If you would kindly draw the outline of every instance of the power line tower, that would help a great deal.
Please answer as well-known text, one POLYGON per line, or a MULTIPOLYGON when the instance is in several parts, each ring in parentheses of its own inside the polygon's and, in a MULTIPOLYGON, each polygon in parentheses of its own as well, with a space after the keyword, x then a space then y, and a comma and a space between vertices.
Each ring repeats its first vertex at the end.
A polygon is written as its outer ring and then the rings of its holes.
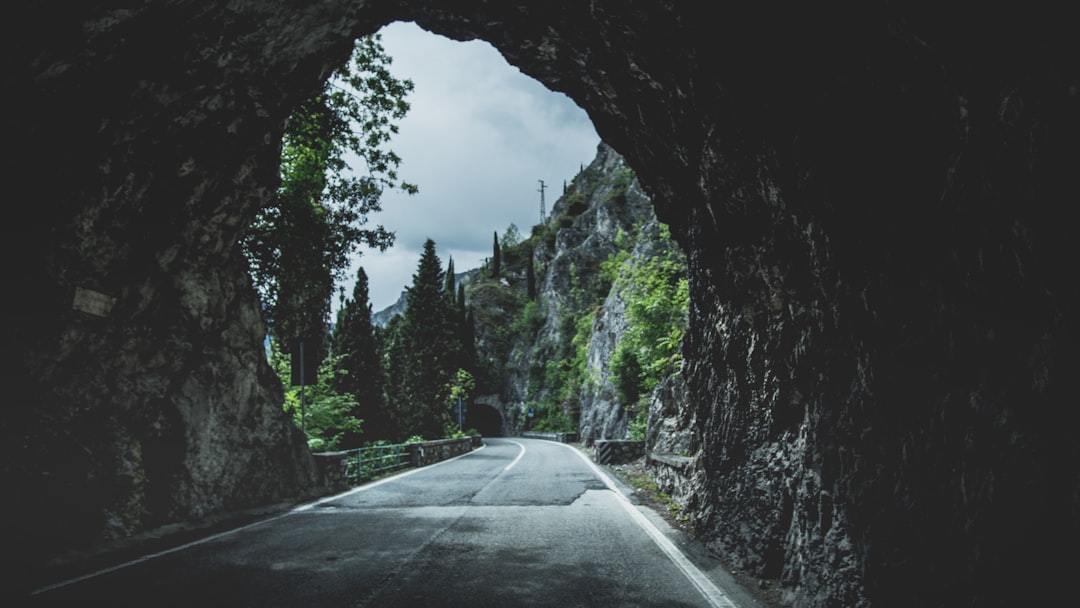
POLYGON ((544 195, 545 187, 546 187, 543 180, 538 180, 540 185, 539 191, 541 196, 540 197, 540 215, 541 223, 546 223, 546 213, 544 195))

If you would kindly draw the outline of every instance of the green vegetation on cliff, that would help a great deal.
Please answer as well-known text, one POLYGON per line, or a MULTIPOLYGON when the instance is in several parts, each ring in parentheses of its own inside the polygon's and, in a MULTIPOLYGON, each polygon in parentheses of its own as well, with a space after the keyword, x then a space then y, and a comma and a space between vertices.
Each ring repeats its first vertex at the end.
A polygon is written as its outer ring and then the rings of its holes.
POLYGON ((521 400, 530 417, 511 421, 516 428, 557 432, 578 432, 582 408, 600 391, 606 391, 628 415, 631 435, 644 433, 646 397, 662 378, 677 372, 688 304, 685 260, 665 227, 656 223, 648 212, 631 212, 626 200, 635 176, 630 168, 614 162, 593 164, 575 177, 550 221, 533 227, 528 238, 516 239, 519 233, 513 225, 498 242, 499 274, 480 272, 469 287, 470 304, 477 313, 478 336, 482 336, 480 374, 483 393, 509 392, 511 401, 521 400), (605 321, 625 328, 615 342, 596 344, 594 334, 599 315, 608 315, 605 321), (626 229, 611 235, 611 218, 626 229), (605 304, 614 292, 617 304, 605 304), (604 360, 598 369, 595 356, 604 360), (586 248, 575 245, 590 241, 586 248))
MULTIPOLYGON (((496 395, 515 406, 504 411, 506 431, 579 432, 585 410, 599 403, 619 411, 603 432, 642 436, 650 392, 663 378, 678 372, 689 297, 684 258, 665 227, 654 220, 640 192, 628 203, 634 172, 609 158, 609 164, 598 163, 578 175, 551 222, 535 226, 525 239, 514 224, 494 235, 492 255, 486 267, 465 274, 459 284, 452 259, 443 272, 432 240, 427 242, 406 297, 406 310, 380 329, 371 328, 364 281, 358 280, 356 294, 344 306, 333 336, 338 370, 324 372, 338 379, 333 386, 356 400, 349 413, 363 420, 363 435, 348 432, 340 436, 314 426, 324 445, 342 445, 342 441, 400 440, 410 436, 438 437, 460 432, 456 411, 458 399, 467 404, 474 395, 496 395), (356 368, 372 349, 378 361, 361 373, 356 368), (570 218, 565 226, 557 218, 570 218)), ((330 395, 314 394, 327 403, 330 395)))
POLYGON ((615 273, 614 285, 625 301, 627 326, 610 361, 612 381, 623 404, 631 408, 634 414, 630 427, 631 438, 644 439, 648 405, 643 399, 665 378, 680 371, 682 359, 680 350, 686 327, 689 298, 689 289, 684 255, 672 242, 667 227, 661 224, 650 245, 654 255, 633 257, 623 260, 620 254, 613 256, 605 267, 606 272, 615 273))

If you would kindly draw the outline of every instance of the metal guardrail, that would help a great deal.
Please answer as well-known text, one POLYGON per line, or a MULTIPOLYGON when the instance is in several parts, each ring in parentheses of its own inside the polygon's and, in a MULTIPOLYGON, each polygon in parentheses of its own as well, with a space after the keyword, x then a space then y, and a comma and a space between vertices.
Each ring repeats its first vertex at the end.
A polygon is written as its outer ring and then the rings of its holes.
POLYGON ((363 447, 346 451, 346 481, 355 484, 369 480, 378 475, 410 466, 413 462, 408 448, 409 444, 390 444, 363 447))

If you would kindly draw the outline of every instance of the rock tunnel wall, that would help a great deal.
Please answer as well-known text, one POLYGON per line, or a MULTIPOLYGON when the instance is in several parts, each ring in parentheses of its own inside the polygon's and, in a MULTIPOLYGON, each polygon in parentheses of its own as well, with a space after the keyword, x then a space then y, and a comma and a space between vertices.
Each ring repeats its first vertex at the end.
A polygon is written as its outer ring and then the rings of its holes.
POLYGON ((332 60, 346 58, 349 46, 340 19, 330 19, 322 9, 286 11, 279 5, 237 7, 226 3, 137 3, 126 9, 20 2, 6 21, 19 29, 5 36, 5 89, 13 103, 5 113, 5 129, 18 152, 9 166, 12 192, 22 193, 4 221, 4 273, 13 288, 3 335, 6 349, 3 367, 7 394, 0 446, 4 485, 15 492, 3 509, 4 557, 15 572, 66 549, 79 548, 173 521, 194 519, 210 513, 306 496, 317 489, 316 469, 303 437, 281 410, 282 392, 262 353, 265 327, 237 242, 240 231, 272 193, 277 175, 277 144, 288 108, 328 74, 332 60), (343 40, 337 52, 315 60, 307 41, 323 32, 343 40))
POLYGON ((317 484, 310 455, 277 407, 281 397, 261 353, 262 320, 235 243, 242 228, 273 190, 278 140, 287 111, 347 56, 350 39, 400 17, 456 39, 484 38, 526 73, 575 99, 590 115, 602 138, 623 154, 688 253, 692 299, 684 375, 688 399, 675 408, 691 439, 691 511, 698 533, 742 569, 783 582, 789 602, 805 606, 914 606, 999 605, 1051 595, 1075 561, 1048 558, 1076 541, 1080 487, 1076 400, 1069 390, 1077 364, 1077 250, 1068 219, 1080 193, 1074 174, 1080 163, 1080 53, 1064 18, 1034 3, 1007 12, 977 4, 922 10, 855 2, 826 9, 700 7, 662 2, 326 2, 169 2, 109 10, 92 2, 58 12, 45 3, 16 3, 7 50, 8 132, 19 155, 11 177, 25 198, 19 222, 5 223, 3 267, 18 289, 4 333, 12 391, 3 425, 3 480, 23 497, 3 520, 44 552, 218 509, 302 494, 317 484))

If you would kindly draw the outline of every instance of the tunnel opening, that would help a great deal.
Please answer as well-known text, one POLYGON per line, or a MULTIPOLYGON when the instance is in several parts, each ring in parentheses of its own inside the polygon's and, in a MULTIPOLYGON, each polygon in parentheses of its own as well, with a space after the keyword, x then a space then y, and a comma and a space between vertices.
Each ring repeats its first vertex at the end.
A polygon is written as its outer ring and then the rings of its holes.
POLYGON ((505 434, 504 421, 502 416, 498 409, 493 406, 482 403, 473 403, 467 411, 464 426, 466 430, 471 429, 475 430, 485 437, 500 437, 505 434))
MULTIPOLYGON (((402 180, 416 184, 418 191, 388 187, 379 194, 380 207, 359 221, 382 225, 396 236, 389 249, 358 242, 345 273, 335 273, 333 291, 341 295, 330 299, 327 335, 331 344, 338 344, 337 329, 346 327, 356 313, 340 314, 348 304, 344 294, 354 291, 361 269, 365 277, 371 324, 378 334, 397 331, 390 321, 407 313, 410 276, 415 282, 426 239, 432 240, 444 273, 448 285, 467 282, 485 271, 492 254, 491 236, 494 231, 507 268, 517 253, 508 237, 513 228, 515 241, 526 239, 545 220, 545 190, 551 207, 559 194, 558 183, 565 184, 594 157, 600 141, 588 116, 574 101, 515 69, 489 42, 478 40, 460 41, 428 31, 410 21, 395 21, 372 33, 389 58, 386 69, 396 78, 414 85, 404 97, 410 107, 384 145, 402 160, 399 169, 402 180)), ((347 433, 341 443, 319 445, 312 450, 320 452, 354 448, 371 441, 399 441, 418 434, 432 439, 441 426, 425 424, 418 428, 413 416, 376 404, 384 388, 374 379, 369 393, 361 383, 382 376, 369 370, 340 369, 356 378, 349 381, 359 404, 351 413, 362 422, 363 431, 347 433)), ((341 173, 360 174, 370 162, 354 150, 347 152, 341 173)), ((359 89, 358 99, 368 94, 366 88, 334 72, 325 83, 332 89, 359 89)), ((486 369, 470 366, 467 372, 490 380, 480 395, 498 392, 504 382, 486 369)), ((496 411, 497 419, 482 415, 476 425, 486 434, 504 435, 504 424, 496 411)), ((286 401, 294 403, 299 399, 296 379, 286 389, 286 401)), ((349 365, 349 354, 325 348, 316 357, 344 355, 342 367, 349 365)), ((294 408, 294 418, 310 419, 305 413, 294 408)), ((384 372, 391 357, 379 356, 384 372)), ((459 323, 464 314, 452 317, 449 323, 459 323)), ((271 341, 274 328, 272 322, 267 340, 271 341)), ((361 36, 360 47, 369 41, 361 36)))

